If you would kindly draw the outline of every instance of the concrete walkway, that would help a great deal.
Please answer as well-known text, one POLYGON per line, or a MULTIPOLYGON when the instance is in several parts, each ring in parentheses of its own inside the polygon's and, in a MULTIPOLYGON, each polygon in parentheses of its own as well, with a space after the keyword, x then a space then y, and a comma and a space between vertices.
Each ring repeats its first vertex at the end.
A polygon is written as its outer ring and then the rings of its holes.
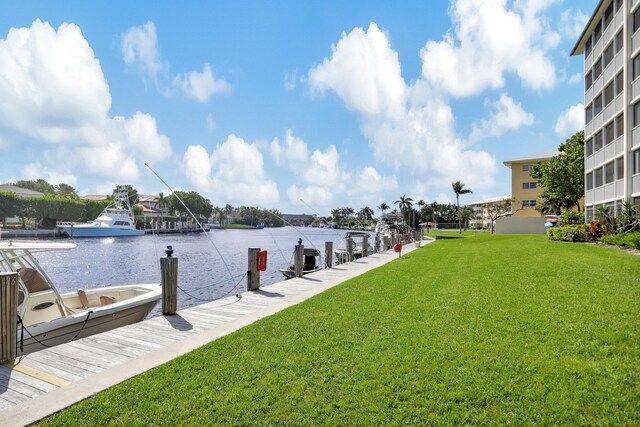
MULTIPOLYGON (((256 291, 241 293, 240 297, 232 296, 183 310, 172 316, 159 316, 135 324, 24 356, 12 364, 0 365, 0 425, 8 426, 29 424, 126 380, 167 362, 263 318, 285 309, 361 274, 397 259, 399 255, 390 250, 302 277, 273 284, 256 291)), ((415 250, 416 246, 412 243, 403 248, 403 254, 415 250)), ((424 245, 434 240, 423 240, 424 245)))

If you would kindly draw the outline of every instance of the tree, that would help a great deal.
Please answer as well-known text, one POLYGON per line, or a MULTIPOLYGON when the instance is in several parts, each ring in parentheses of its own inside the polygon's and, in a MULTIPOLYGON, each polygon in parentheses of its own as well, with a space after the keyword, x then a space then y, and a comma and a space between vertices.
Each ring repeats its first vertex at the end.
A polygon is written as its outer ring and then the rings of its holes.
POLYGON ((403 220, 403 225, 405 222, 405 218, 407 210, 408 211, 412 208, 413 204, 412 205, 413 199, 405 195, 398 197, 400 198, 393 203, 397 204, 402 214, 403 220))
POLYGON ((384 211, 389 209, 389 206, 384 202, 382 202, 378 207, 381 211, 381 216, 385 215, 384 214, 384 211))
POLYGON ((511 215, 516 212, 512 212, 512 206, 516 204, 516 200, 512 198, 507 199, 483 204, 482 207, 486 213, 490 220, 490 234, 494 234, 495 230, 495 223, 498 218, 511 215))
POLYGON ((78 197, 77 190, 72 186, 67 184, 61 183, 55 186, 55 194, 60 197, 64 198, 73 199, 78 199, 78 197))
POLYGON ((367 222, 371 220, 373 216, 374 212, 372 209, 367 206, 366 206, 359 211, 358 210, 357 217, 360 222, 367 222))
POLYGON ((544 188, 540 196, 542 202, 538 211, 543 212, 560 214, 562 210, 570 210, 574 208, 581 212, 580 200, 584 197, 584 131, 579 131, 559 146, 560 154, 554 157, 544 164, 539 163, 534 166, 530 173, 531 177, 538 180, 538 185, 544 188))
POLYGON ((44 194, 55 194, 55 187, 43 179, 39 179, 35 181, 33 180, 21 180, 17 181, 14 185, 21 188, 28 189, 40 192, 44 194))
POLYGON ((461 220, 459 202, 459 197, 460 195, 472 193, 472 191, 464 188, 464 184, 458 181, 452 183, 452 187, 454 192, 456 196, 456 200, 458 223, 459 233, 461 234, 462 231, 461 226, 461 220))

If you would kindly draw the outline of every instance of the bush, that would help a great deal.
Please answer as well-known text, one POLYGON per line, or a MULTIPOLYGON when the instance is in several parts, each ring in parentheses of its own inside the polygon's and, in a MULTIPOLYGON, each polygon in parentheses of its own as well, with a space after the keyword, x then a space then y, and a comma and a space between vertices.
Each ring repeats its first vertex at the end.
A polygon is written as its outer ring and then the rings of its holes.
POLYGON ((602 221, 598 220, 592 220, 590 223, 589 229, 589 233, 591 237, 592 240, 597 240, 603 237, 606 233, 606 229, 602 221))
POLYGON ((579 242, 585 242, 589 240, 589 234, 586 225, 567 225, 569 226, 553 227, 547 229, 547 234, 550 240, 558 241, 579 242))
POLYGON ((584 215, 582 212, 572 211, 564 211, 560 217, 560 221, 562 225, 571 224, 584 224, 584 215))
POLYGON ((615 245, 628 248, 640 249, 640 232, 630 232, 628 233, 623 233, 616 235, 608 235, 603 237, 602 241, 608 244, 615 245))

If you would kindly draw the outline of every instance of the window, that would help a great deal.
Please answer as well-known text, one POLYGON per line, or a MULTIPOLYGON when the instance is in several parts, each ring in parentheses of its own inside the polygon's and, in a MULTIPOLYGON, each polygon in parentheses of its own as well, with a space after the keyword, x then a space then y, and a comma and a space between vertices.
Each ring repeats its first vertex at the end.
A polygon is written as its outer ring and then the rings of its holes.
POLYGON ((593 118, 593 112, 592 105, 588 105, 585 110, 585 122, 586 124, 590 123, 593 118))
POLYGON ((613 101, 615 97, 614 92, 614 81, 612 81, 605 87, 604 94, 604 106, 608 105, 613 101))
POLYGON ((632 81, 636 79, 640 74, 640 55, 636 55, 632 60, 632 81))
POLYGON ((598 78, 602 72, 602 57, 598 57, 594 62, 593 69, 593 78, 594 80, 598 78))
POLYGON ((593 105, 593 113, 594 117, 598 115, 602 110, 603 106, 603 98, 602 93, 600 93, 594 98, 593 105))
POLYGON ((588 206, 590 207, 585 207, 585 213, 586 221, 589 222, 593 219, 594 219, 594 210, 593 206, 588 206))
POLYGON ((640 9, 638 9, 634 12, 633 17, 633 29, 632 33, 635 33, 639 28, 640 30, 640 9))
POLYGON ((635 175, 640 173, 640 149, 639 149, 632 152, 632 164, 633 162, 632 169, 632 174, 635 175))
POLYGON ((622 9, 623 5, 623 0, 616 0, 615 2, 616 8, 616 12, 620 11, 622 9))
POLYGON ((613 43, 610 43, 606 48, 603 55, 603 62, 604 60, 603 68, 606 68, 613 59, 614 57, 614 48, 613 43))
POLYGON ((615 53, 617 54, 624 46, 624 42, 623 31, 621 30, 616 34, 614 44, 615 42, 615 53))
POLYGON ((615 91, 616 96, 623 92, 624 86, 623 72, 621 71, 616 75, 615 79, 616 93, 615 91))
POLYGON ((593 139, 591 138, 585 142, 585 157, 591 156, 593 153, 593 139))
POLYGON ((586 179, 585 186, 586 190, 592 190, 593 188, 593 172, 590 172, 586 174, 586 179))
POLYGON ((592 40, 590 36, 586 41, 585 44, 585 58, 588 57, 592 50, 592 40))
POLYGON ((614 166, 615 166, 614 162, 609 162, 611 163, 606 164, 604 168, 605 170, 605 183, 608 184, 613 182, 614 180, 615 175, 615 170, 614 166))
POLYGON ((625 115, 621 114, 616 117, 616 137, 621 137, 624 133, 624 116, 625 115))
POLYGON ((615 137, 615 131, 614 127, 615 122, 613 121, 606 125, 606 126, 604 130, 604 144, 606 145, 614 141, 615 137))
POLYGON ((621 157, 616 160, 616 180, 620 180, 624 178, 624 157, 621 157))
POLYGON ((522 166, 522 170, 523 172, 527 172, 531 171, 534 165, 528 164, 522 166))
POLYGON ((585 77, 585 91, 588 90, 591 86, 593 82, 592 79, 592 74, 591 70, 590 70, 585 77))
POLYGON ((525 189, 533 189, 537 188, 537 182, 525 182, 522 184, 522 188, 525 189))
POLYGON ((603 145, 603 134, 602 130, 596 133, 594 137, 594 152, 596 152, 601 149, 602 149, 603 145))
POLYGON ((635 127, 639 125, 640 123, 640 102, 638 102, 633 105, 633 127, 635 127))
POLYGON ((599 168, 594 171, 594 187, 597 188, 602 186, 603 184, 603 168, 599 168))
POLYGON ((535 207, 537 204, 537 200, 522 200, 521 205, 522 208, 535 207))
POLYGON ((607 28, 608 26, 611 22, 613 18, 614 11, 613 7, 614 9, 613 1, 605 11, 604 18, 604 28, 607 28))
POLYGON ((600 21, 598 21, 594 29, 593 38, 593 44, 595 45, 599 40, 602 34, 602 22, 600 21))

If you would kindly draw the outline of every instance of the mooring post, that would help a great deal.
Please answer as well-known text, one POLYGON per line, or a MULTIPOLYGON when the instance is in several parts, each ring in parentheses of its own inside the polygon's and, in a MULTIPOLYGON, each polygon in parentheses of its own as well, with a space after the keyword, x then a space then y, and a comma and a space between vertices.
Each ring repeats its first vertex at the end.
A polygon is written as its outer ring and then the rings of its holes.
POLYGON ((364 235, 366 236, 363 236, 363 242, 362 253, 362 257, 368 257, 368 240, 369 236, 368 235, 364 235))
POLYGON ((0 331, 0 363, 3 363, 16 360, 17 354, 17 304, 18 274, 14 272, 9 273, 0 273, 0 331))
POLYGON ((350 262, 354 260, 353 250, 354 242, 353 244, 353 239, 349 237, 345 239, 346 246, 347 258, 346 262, 350 262))
POLYGON ((176 314, 177 308, 177 294, 178 272, 178 258, 172 256, 173 252, 173 248, 170 244, 165 250, 166 256, 160 259, 162 292, 162 315, 172 315, 176 314))
POLYGON ((380 237, 377 233, 375 236, 374 242, 374 253, 378 253, 381 252, 380 247, 380 242, 381 244, 380 237))
POLYGON ((295 262, 294 263, 294 274, 295 278, 302 277, 303 273, 304 251, 304 247, 302 244, 302 239, 300 238, 297 245, 295 246, 294 255, 295 262))
POLYGON ((248 248, 248 259, 247 282, 247 291, 251 291, 258 290, 260 285, 260 273, 258 269, 258 253, 260 252, 260 248, 248 248))
POLYGON ((332 269, 333 255, 333 242, 331 241, 326 241, 325 244, 325 267, 330 269, 331 267, 332 269))

